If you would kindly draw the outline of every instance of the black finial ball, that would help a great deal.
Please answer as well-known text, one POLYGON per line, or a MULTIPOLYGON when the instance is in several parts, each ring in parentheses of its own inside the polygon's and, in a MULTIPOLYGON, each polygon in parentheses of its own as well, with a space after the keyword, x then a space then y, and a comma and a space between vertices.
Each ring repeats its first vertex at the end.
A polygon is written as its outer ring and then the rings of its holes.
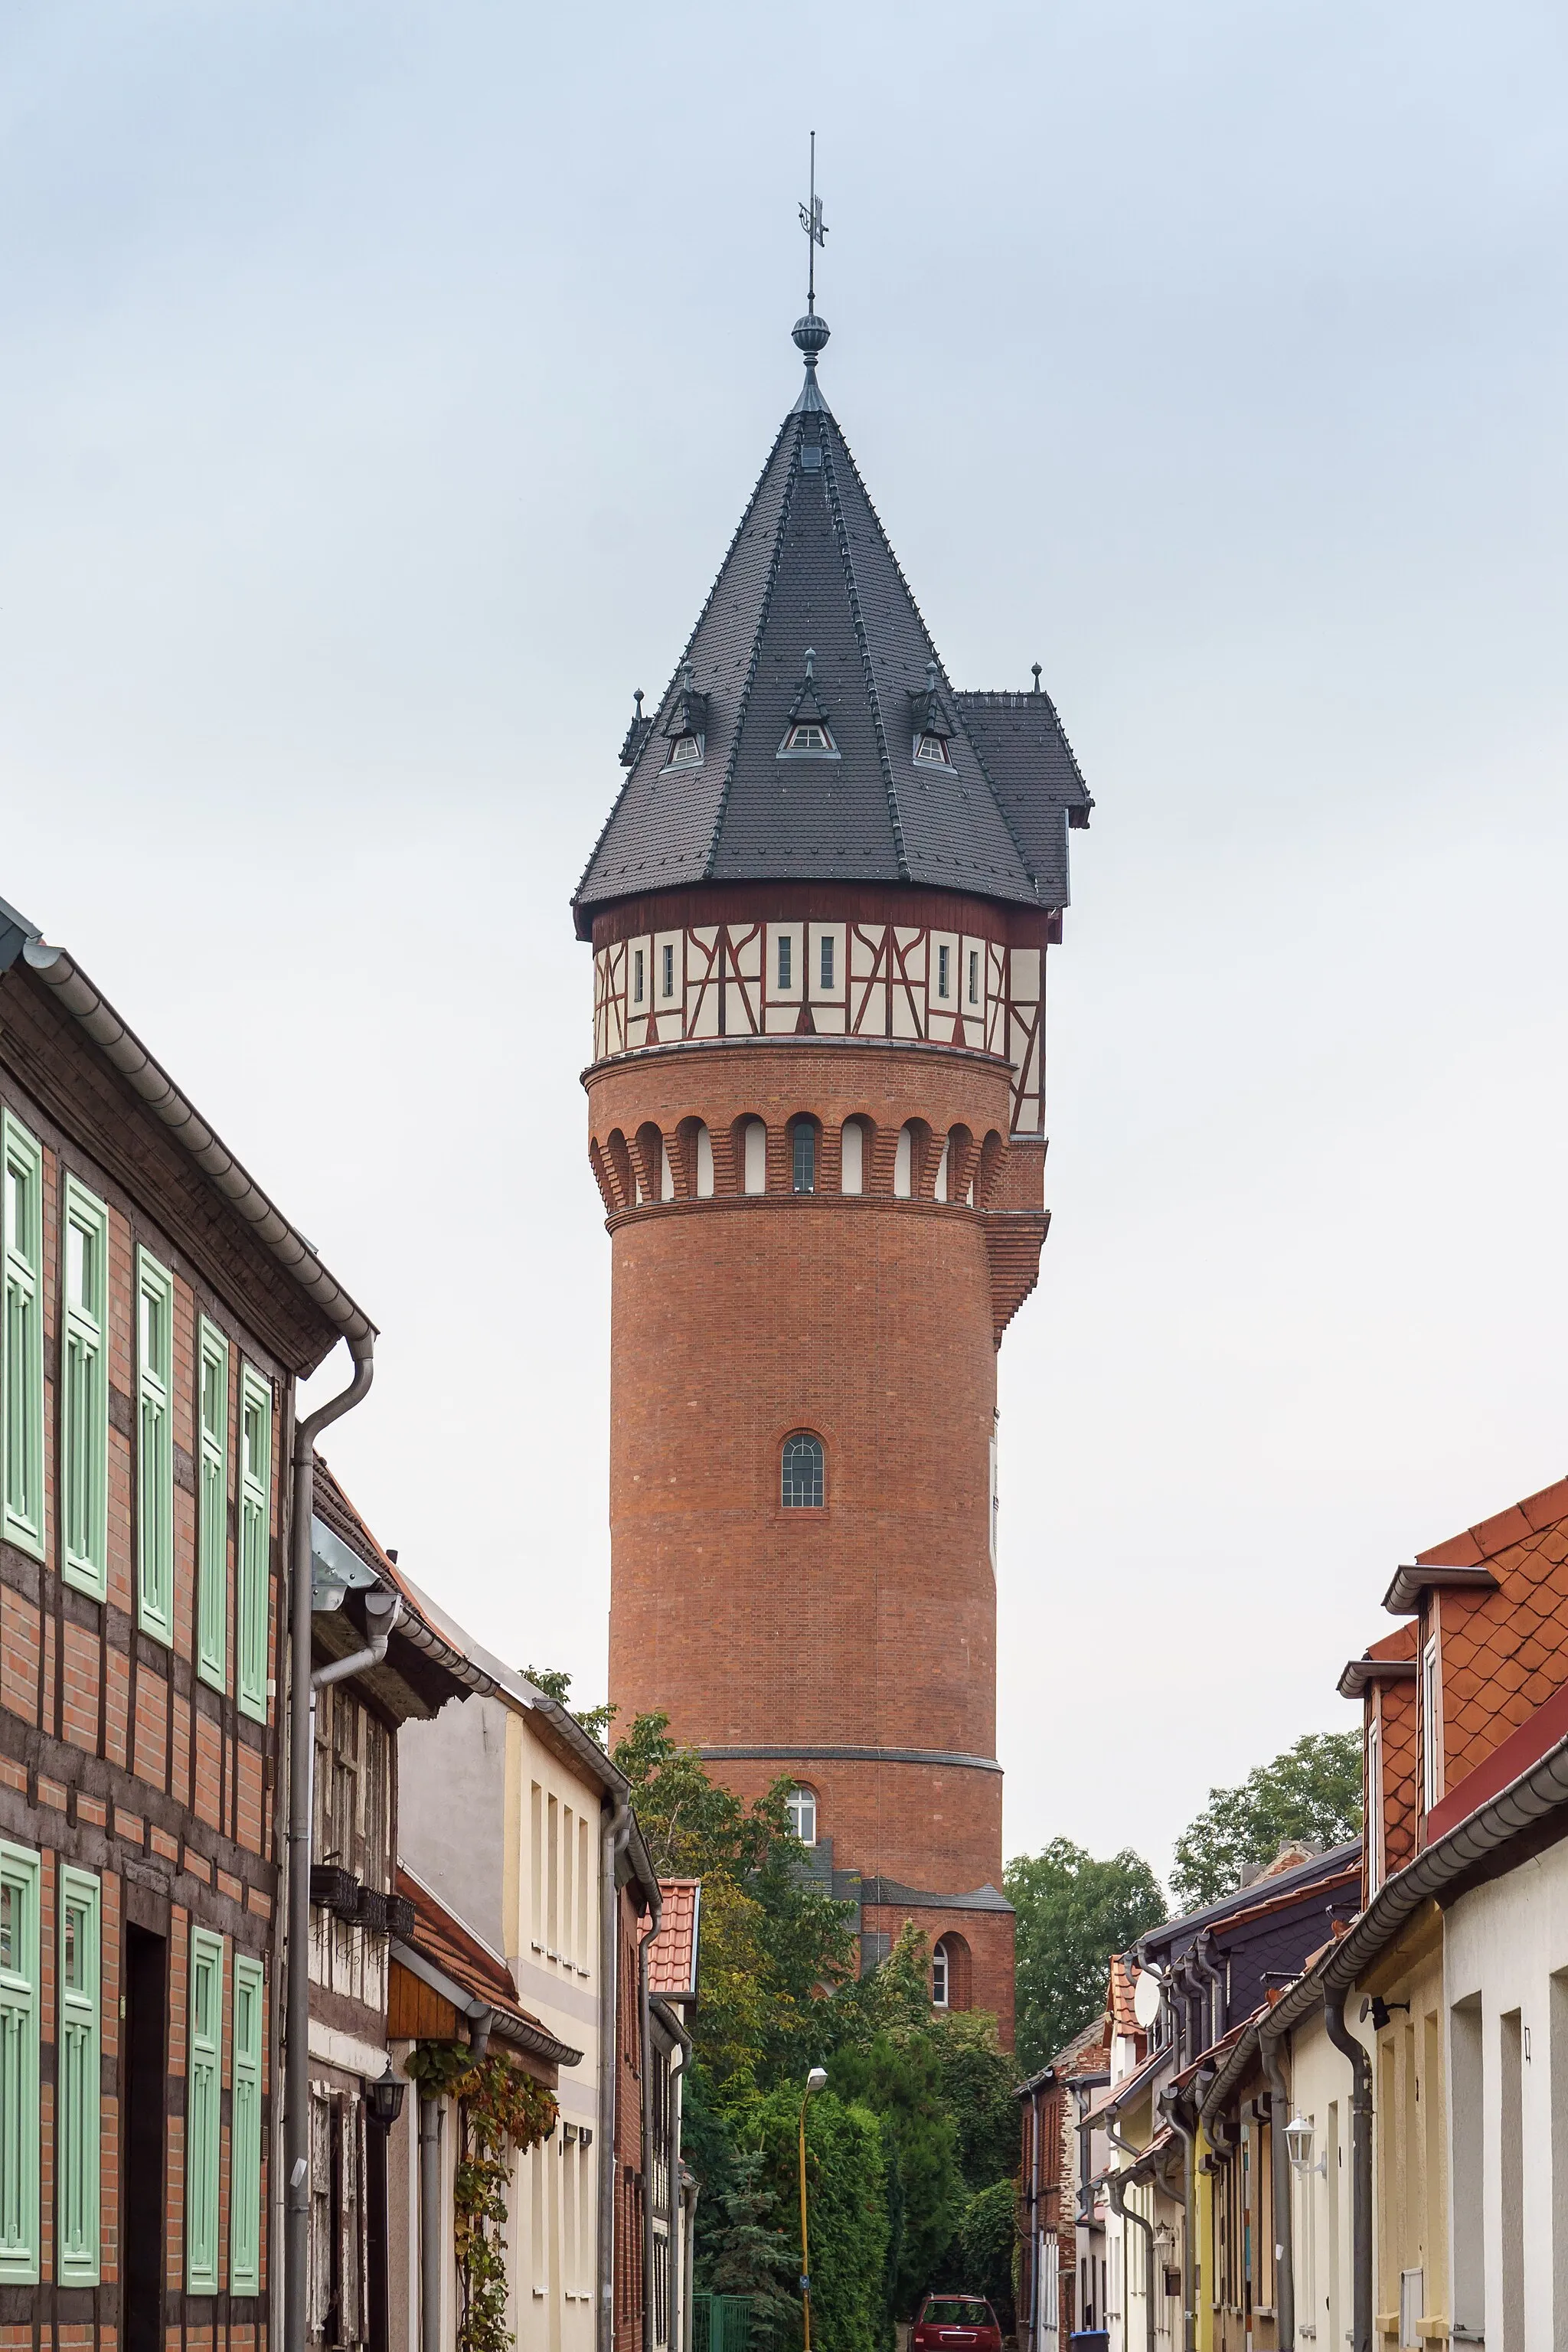
POLYGON ((792 331, 793 341, 808 361, 813 360, 823 349, 829 339, 830 331, 825 320, 812 311, 797 320, 792 331))

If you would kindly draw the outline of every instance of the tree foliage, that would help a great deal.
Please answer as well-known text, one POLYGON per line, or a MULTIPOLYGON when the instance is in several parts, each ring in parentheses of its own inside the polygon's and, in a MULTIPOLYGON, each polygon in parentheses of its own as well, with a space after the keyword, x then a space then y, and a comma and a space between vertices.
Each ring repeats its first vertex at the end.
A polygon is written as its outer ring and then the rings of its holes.
POLYGON ((1036 1855, 1019 1857, 1006 1866, 1003 1886, 1016 1913, 1016 2042, 1020 2074, 1029 2074, 1047 2064, 1104 2006, 1110 1953, 1121 1950, 1167 1916, 1165 1898, 1148 1864, 1128 1848, 1103 1861, 1065 1838, 1057 1838, 1036 1855))
POLYGON ((1211 1789, 1208 1802, 1175 1842, 1173 1892, 1184 1909, 1194 1909, 1219 1899, 1239 1885, 1243 1864, 1269 1862, 1286 1841, 1301 1837, 1329 1848, 1359 1835, 1363 1823, 1363 1738, 1359 1728, 1340 1734, 1307 1734, 1269 1763, 1256 1768, 1238 1787, 1211 1789))
POLYGON ((571 1707, 570 1696, 572 1675, 556 1669, 541 1669, 529 1665, 522 1669, 523 1676, 546 1696, 573 1714, 575 1721, 602 1747, 607 1747, 609 1732, 617 1710, 606 1702, 596 1708, 583 1710, 571 1707))
MULTIPOLYGON (((883 2352, 889 2335, 885 2297, 888 2231, 887 2165, 882 2128, 877 2115, 828 2091, 811 2099, 807 2113, 806 2168, 810 2225, 810 2273, 814 2340, 838 2352, 883 2352)), ((795 2198, 797 2177, 800 2094, 794 2085, 771 2092, 750 2106, 744 2122, 749 2139, 763 2151, 763 2175, 781 2202, 795 2198)))

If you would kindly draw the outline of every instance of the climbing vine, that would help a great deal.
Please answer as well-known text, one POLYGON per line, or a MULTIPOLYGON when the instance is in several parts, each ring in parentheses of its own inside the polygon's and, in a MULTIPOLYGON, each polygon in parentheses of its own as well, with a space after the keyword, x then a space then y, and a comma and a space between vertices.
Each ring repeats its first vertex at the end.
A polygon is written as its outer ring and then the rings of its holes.
POLYGON ((455 2178, 455 2248, 463 2293, 463 2310, 458 2332, 458 2352, 506 2352, 515 2339, 505 2326, 507 2288, 503 2230, 507 2212, 506 2195, 512 2153, 528 2150, 553 2131, 558 2113, 555 2098, 544 2086, 496 2054, 477 2059, 465 2044, 421 2042, 407 2060, 406 2072, 428 2095, 458 2100, 459 2139, 455 2178))

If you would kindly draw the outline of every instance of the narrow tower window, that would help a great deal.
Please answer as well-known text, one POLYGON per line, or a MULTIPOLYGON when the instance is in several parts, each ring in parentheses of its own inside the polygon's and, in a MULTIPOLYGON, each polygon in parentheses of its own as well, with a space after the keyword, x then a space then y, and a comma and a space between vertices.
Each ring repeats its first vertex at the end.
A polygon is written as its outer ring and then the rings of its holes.
POLYGON ((788 990, 792 985, 792 952, 793 941, 788 933, 780 935, 777 943, 777 986, 782 991, 788 990))
POLYGON ((633 952, 633 1002, 640 1005, 644 1000, 644 951, 640 948, 633 952))
POLYGON ((932 1953, 932 2003, 936 2008, 946 2009, 950 2004, 950 1957, 944 1938, 937 1943, 932 1953))
POLYGON ((763 1194, 766 1189, 766 1129, 763 1120, 754 1118, 745 1122, 742 1142, 742 1177, 744 1192, 749 1195, 763 1194))
POLYGON ((820 1438, 805 1432, 788 1437, 782 1450, 781 1501, 784 1508, 823 1508, 825 1504, 825 1451, 820 1438))
POLYGON ((938 993, 941 998, 947 999, 950 990, 950 947, 944 944, 938 948, 938 993))
POLYGON ((805 1846, 814 1846, 816 1843, 816 1824, 817 1802, 815 1791, 804 1784, 796 1784, 789 1791, 786 1798, 786 1810, 793 1832, 805 1846))
POLYGON ((672 944, 665 944, 661 950, 662 959, 661 994, 666 1001, 674 995, 674 949, 672 944))
POLYGON ((864 1191, 864 1129, 859 1119, 852 1119, 845 1123, 841 1137, 840 1188, 843 1193, 858 1194, 864 1191))
POLYGON ((816 1129, 814 1121, 806 1117, 795 1120, 792 1130, 792 1169, 793 1189, 795 1193, 814 1193, 816 1189, 816 1129))
POLYGON ((909 1199, 912 1192, 912 1137, 910 1129, 906 1125, 900 1132, 895 1152, 893 1190, 896 1198, 909 1199))
POLYGON ((970 950, 968 959, 968 1001, 973 1005, 979 1003, 979 952, 975 950, 970 950))
POLYGON ((835 941, 831 935, 826 935, 820 940, 820 988, 823 992, 830 992, 835 985, 835 941))

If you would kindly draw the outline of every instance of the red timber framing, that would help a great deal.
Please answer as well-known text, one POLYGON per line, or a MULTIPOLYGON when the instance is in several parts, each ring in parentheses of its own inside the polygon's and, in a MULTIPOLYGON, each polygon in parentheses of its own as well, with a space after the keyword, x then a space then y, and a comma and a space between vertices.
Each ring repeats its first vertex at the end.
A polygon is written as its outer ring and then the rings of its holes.
POLYGON ((1059 919, 931 892, 811 892, 800 887, 763 893, 739 888, 722 895, 740 902, 725 920, 696 920, 713 914, 712 893, 628 903, 596 919, 595 929, 595 1059, 596 1063, 663 1045, 794 1035, 931 1044, 985 1054, 1010 1066, 1012 1135, 1035 1138, 1043 1134, 1042 1027, 1046 950, 1059 931, 1059 919))
POLYGON ((294 1380, 327 1354, 336 1332, 22 960, 0 974, 0 1124, 4 1137, 5 1305, 0 1318, 0 2006, 32 2085, 31 2100, 0 2116, 0 2343, 26 2347, 256 2352, 268 2341, 270 2184, 278 1977, 279 1632, 294 1380))

